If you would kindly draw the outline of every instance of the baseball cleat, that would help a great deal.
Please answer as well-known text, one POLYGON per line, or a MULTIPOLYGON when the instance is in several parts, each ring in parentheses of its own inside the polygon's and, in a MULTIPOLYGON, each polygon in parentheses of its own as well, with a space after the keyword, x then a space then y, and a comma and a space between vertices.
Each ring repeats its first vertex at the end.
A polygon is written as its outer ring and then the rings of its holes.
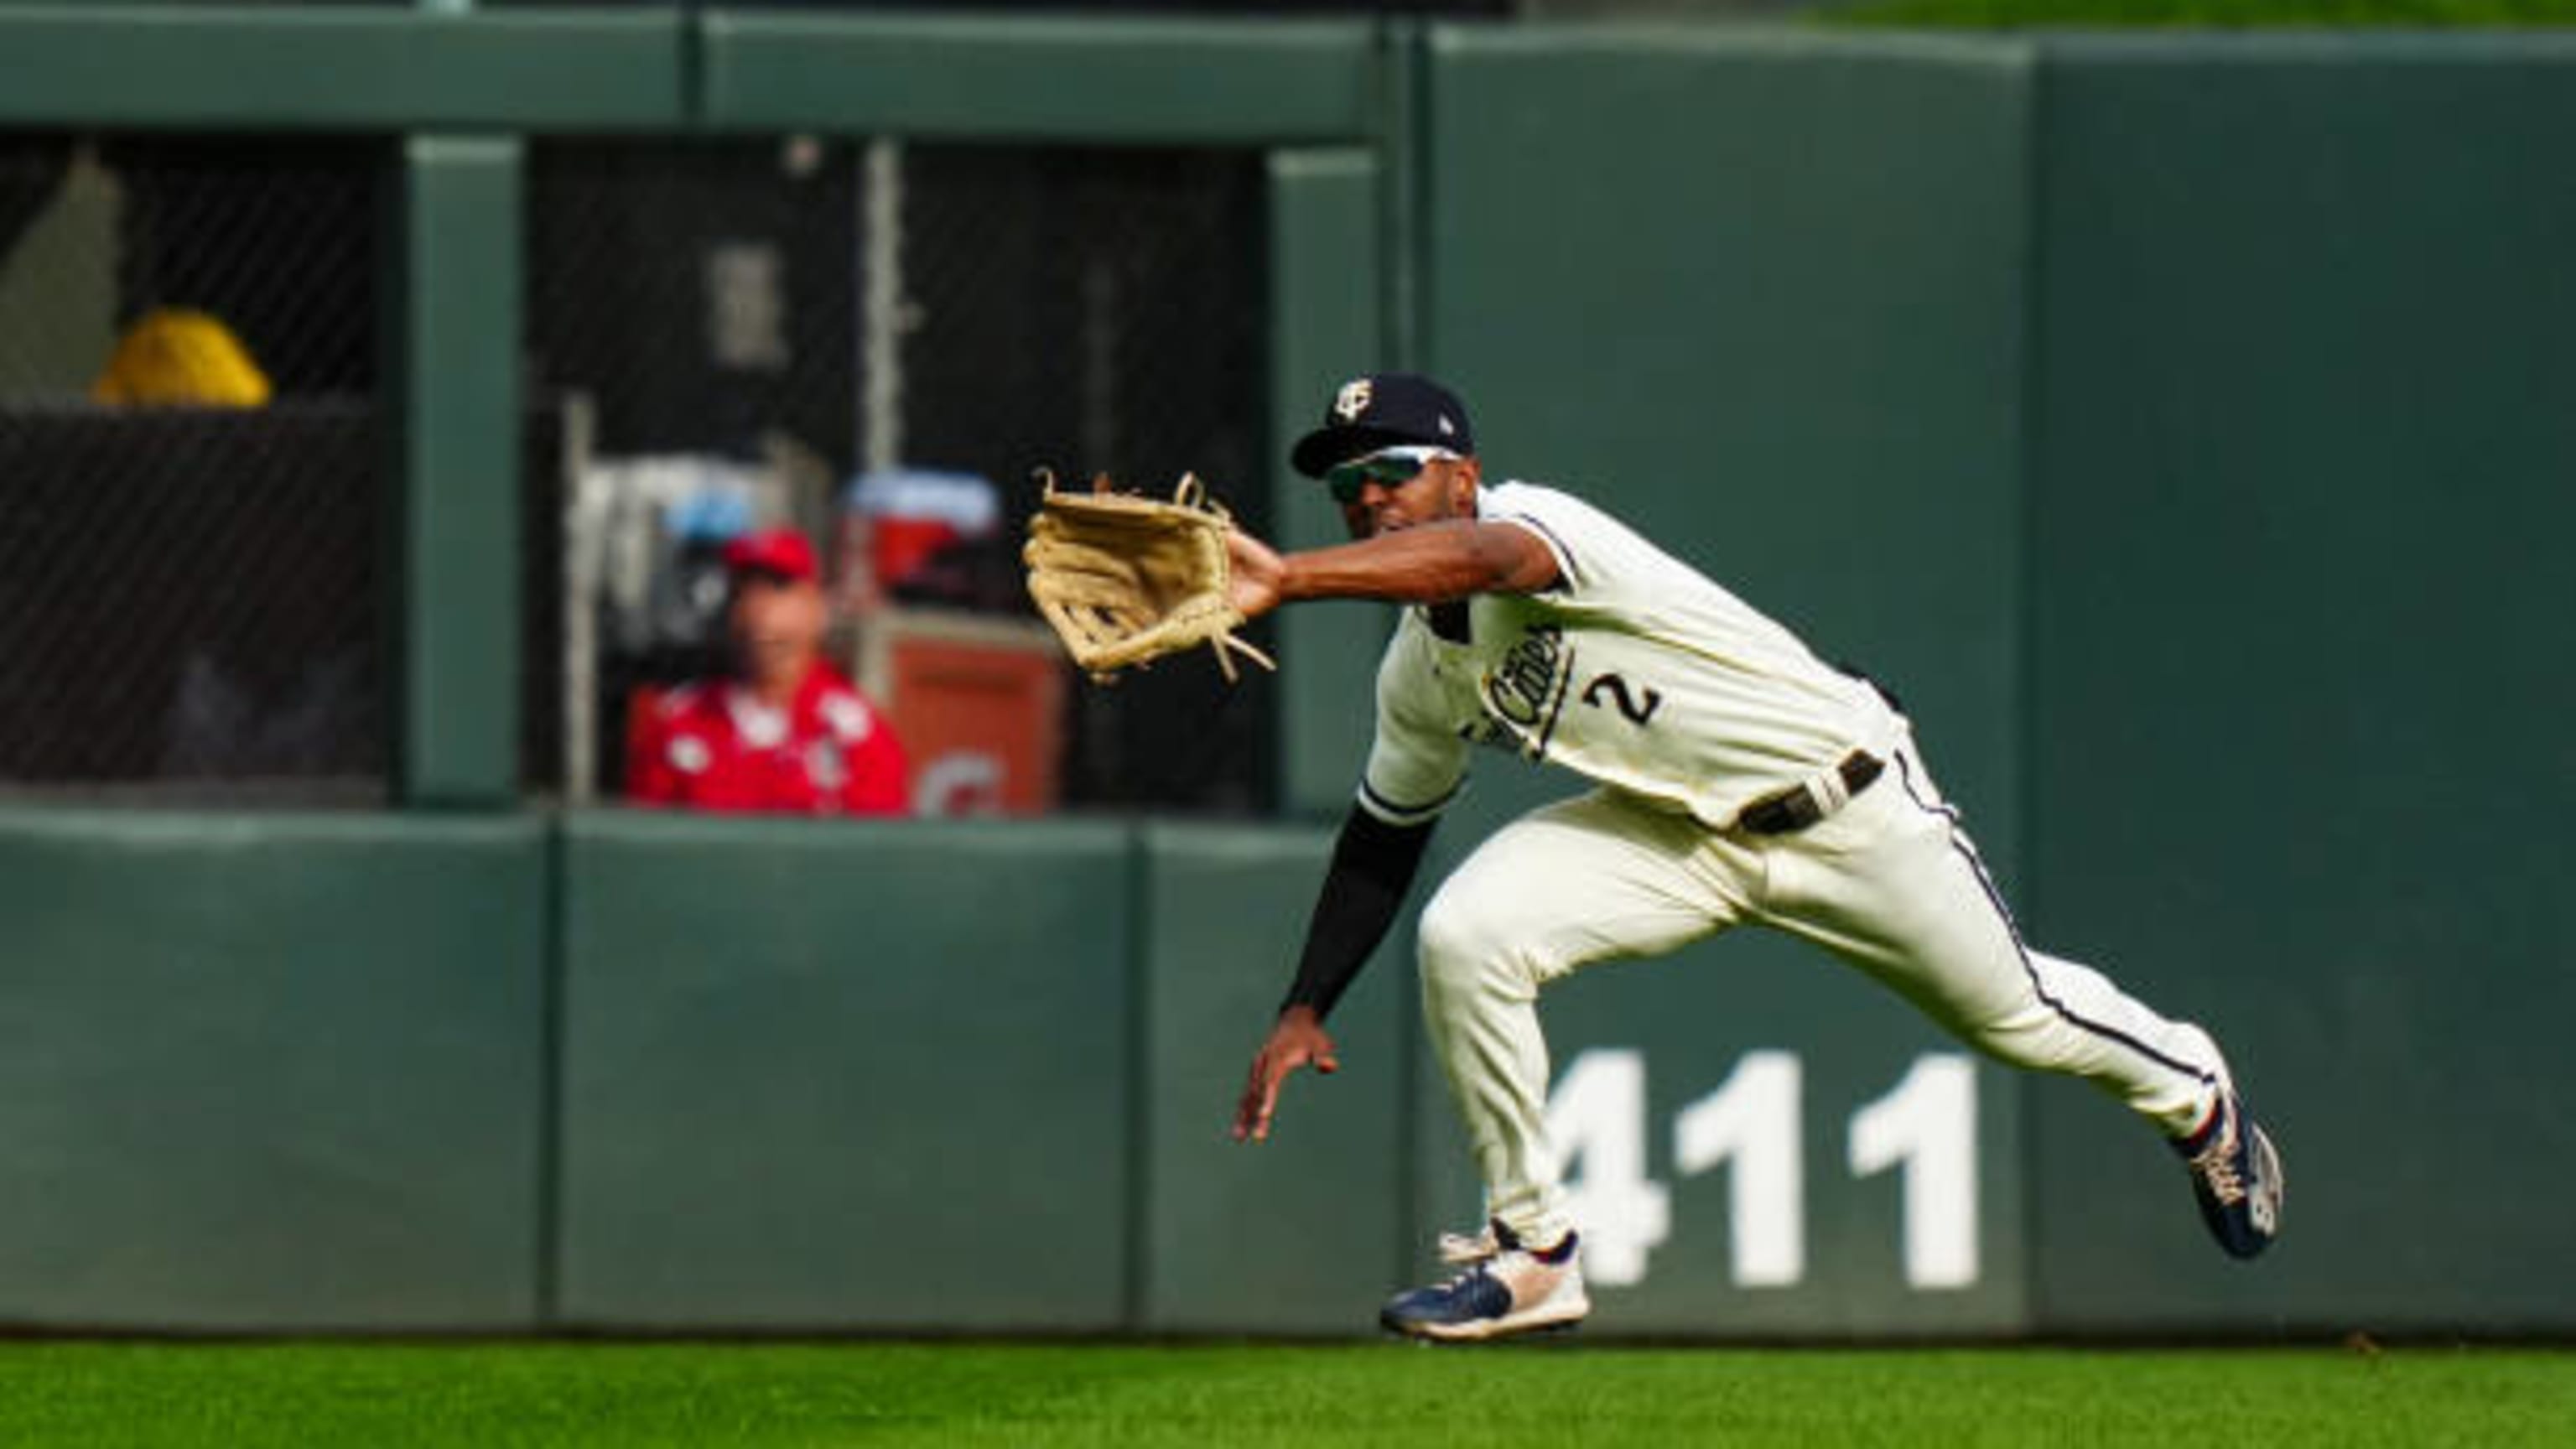
POLYGON ((1448 1281, 1401 1294, 1383 1307, 1379 1321, 1389 1330, 1412 1337, 1444 1341, 1475 1341, 1576 1324, 1590 1312, 1577 1257, 1577 1236, 1569 1232, 1557 1246, 1541 1253, 1524 1247, 1498 1223, 1481 1237, 1443 1235, 1443 1256, 1466 1267, 1448 1281))
POLYGON ((2285 1190, 2279 1155, 2270 1139, 2253 1120, 2232 1088, 2222 1088, 2210 1121, 2190 1137, 2175 1142, 2176 1150, 2187 1159, 2198 1206, 2211 1234, 2230 1256, 2247 1260, 2261 1253, 2276 1237, 2285 1190))

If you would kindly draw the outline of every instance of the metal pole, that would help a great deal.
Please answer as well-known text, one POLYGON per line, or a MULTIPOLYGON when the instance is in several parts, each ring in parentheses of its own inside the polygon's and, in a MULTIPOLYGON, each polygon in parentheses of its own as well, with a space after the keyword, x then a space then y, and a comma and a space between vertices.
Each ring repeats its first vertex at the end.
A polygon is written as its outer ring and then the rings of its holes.
POLYGON ((903 264, 904 193, 903 142, 879 136, 866 145, 861 199, 863 231, 862 452, 864 465, 869 471, 897 467, 903 459, 903 368, 900 340, 907 321, 903 264))

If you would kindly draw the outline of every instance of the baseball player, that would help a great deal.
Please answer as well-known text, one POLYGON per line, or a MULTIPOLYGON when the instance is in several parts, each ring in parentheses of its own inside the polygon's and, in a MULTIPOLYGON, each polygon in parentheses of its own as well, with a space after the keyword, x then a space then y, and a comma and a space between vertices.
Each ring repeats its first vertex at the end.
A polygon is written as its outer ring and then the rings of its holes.
POLYGON ((1375 736, 1282 1010, 1253 1061, 1232 1125, 1238 1141, 1268 1136, 1283 1082, 1297 1068, 1338 1069, 1325 1018, 1398 914, 1440 812, 1457 793, 1477 744, 1563 765, 1592 782, 1590 792, 1533 811, 1486 840, 1437 890, 1419 920, 1420 977, 1426 1023, 1484 1181, 1490 1224, 1476 1237, 1443 1236, 1456 1277, 1391 1299, 1380 1318, 1398 1333, 1472 1340, 1579 1321, 1589 1311, 1556 1162, 1542 1131, 1549 1062, 1534 1006, 1540 988, 1607 959, 1658 954, 1741 923, 1767 926, 1815 942, 1898 991, 1946 1029, 2000 1061, 2088 1078, 2160 1128, 2183 1158, 2206 1226, 2231 1256, 2257 1255, 2277 1232, 2283 1192, 2280 1158, 2235 1091, 2225 1057, 2205 1029, 2159 1016, 2091 968, 2028 947, 1893 701, 1866 680, 1822 662, 1788 631, 1601 510, 1551 486, 1484 482, 1465 407, 1444 387, 1418 375, 1380 374, 1349 381, 1291 456, 1300 472, 1326 480, 1355 542, 1284 556, 1240 533, 1233 540, 1234 602, 1248 618, 1305 598, 1370 598, 1407 604, 1377 673, 1375 736))

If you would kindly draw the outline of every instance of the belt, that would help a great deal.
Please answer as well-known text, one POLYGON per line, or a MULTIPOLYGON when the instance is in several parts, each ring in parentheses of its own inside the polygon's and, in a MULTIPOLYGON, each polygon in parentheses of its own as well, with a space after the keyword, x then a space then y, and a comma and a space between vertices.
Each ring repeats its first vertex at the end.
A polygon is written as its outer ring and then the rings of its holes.
POLYGON ((1879 777, 1885 767, 1884 761, 1867 751, 1853 750, 1831 773, 1844 788, 1840 799, 1831 795, 1832 786, 1827 776, 1760 798, 1742 809, 1736 818, 1736 828, 1755 835, 1777 835, 1798 832, 1825 818, 1846 799, 1860 793, 1879 777))

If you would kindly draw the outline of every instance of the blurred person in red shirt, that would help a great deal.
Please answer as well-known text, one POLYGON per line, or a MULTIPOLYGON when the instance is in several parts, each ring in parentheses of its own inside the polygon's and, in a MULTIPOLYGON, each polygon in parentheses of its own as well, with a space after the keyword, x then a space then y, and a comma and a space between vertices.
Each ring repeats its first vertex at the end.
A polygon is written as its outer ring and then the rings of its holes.
POLYGON ((635 803, 719 811, 886 815, 906 812, 906 756, 886 717, 821 656, 826 610, 813 547, 797 530, 780 528, 749 533, 727 545, 724 556, 731 588, 727 616, 732 662, 731 675, 687 683, 648 703, 630 736, 626 795, 635 803))

